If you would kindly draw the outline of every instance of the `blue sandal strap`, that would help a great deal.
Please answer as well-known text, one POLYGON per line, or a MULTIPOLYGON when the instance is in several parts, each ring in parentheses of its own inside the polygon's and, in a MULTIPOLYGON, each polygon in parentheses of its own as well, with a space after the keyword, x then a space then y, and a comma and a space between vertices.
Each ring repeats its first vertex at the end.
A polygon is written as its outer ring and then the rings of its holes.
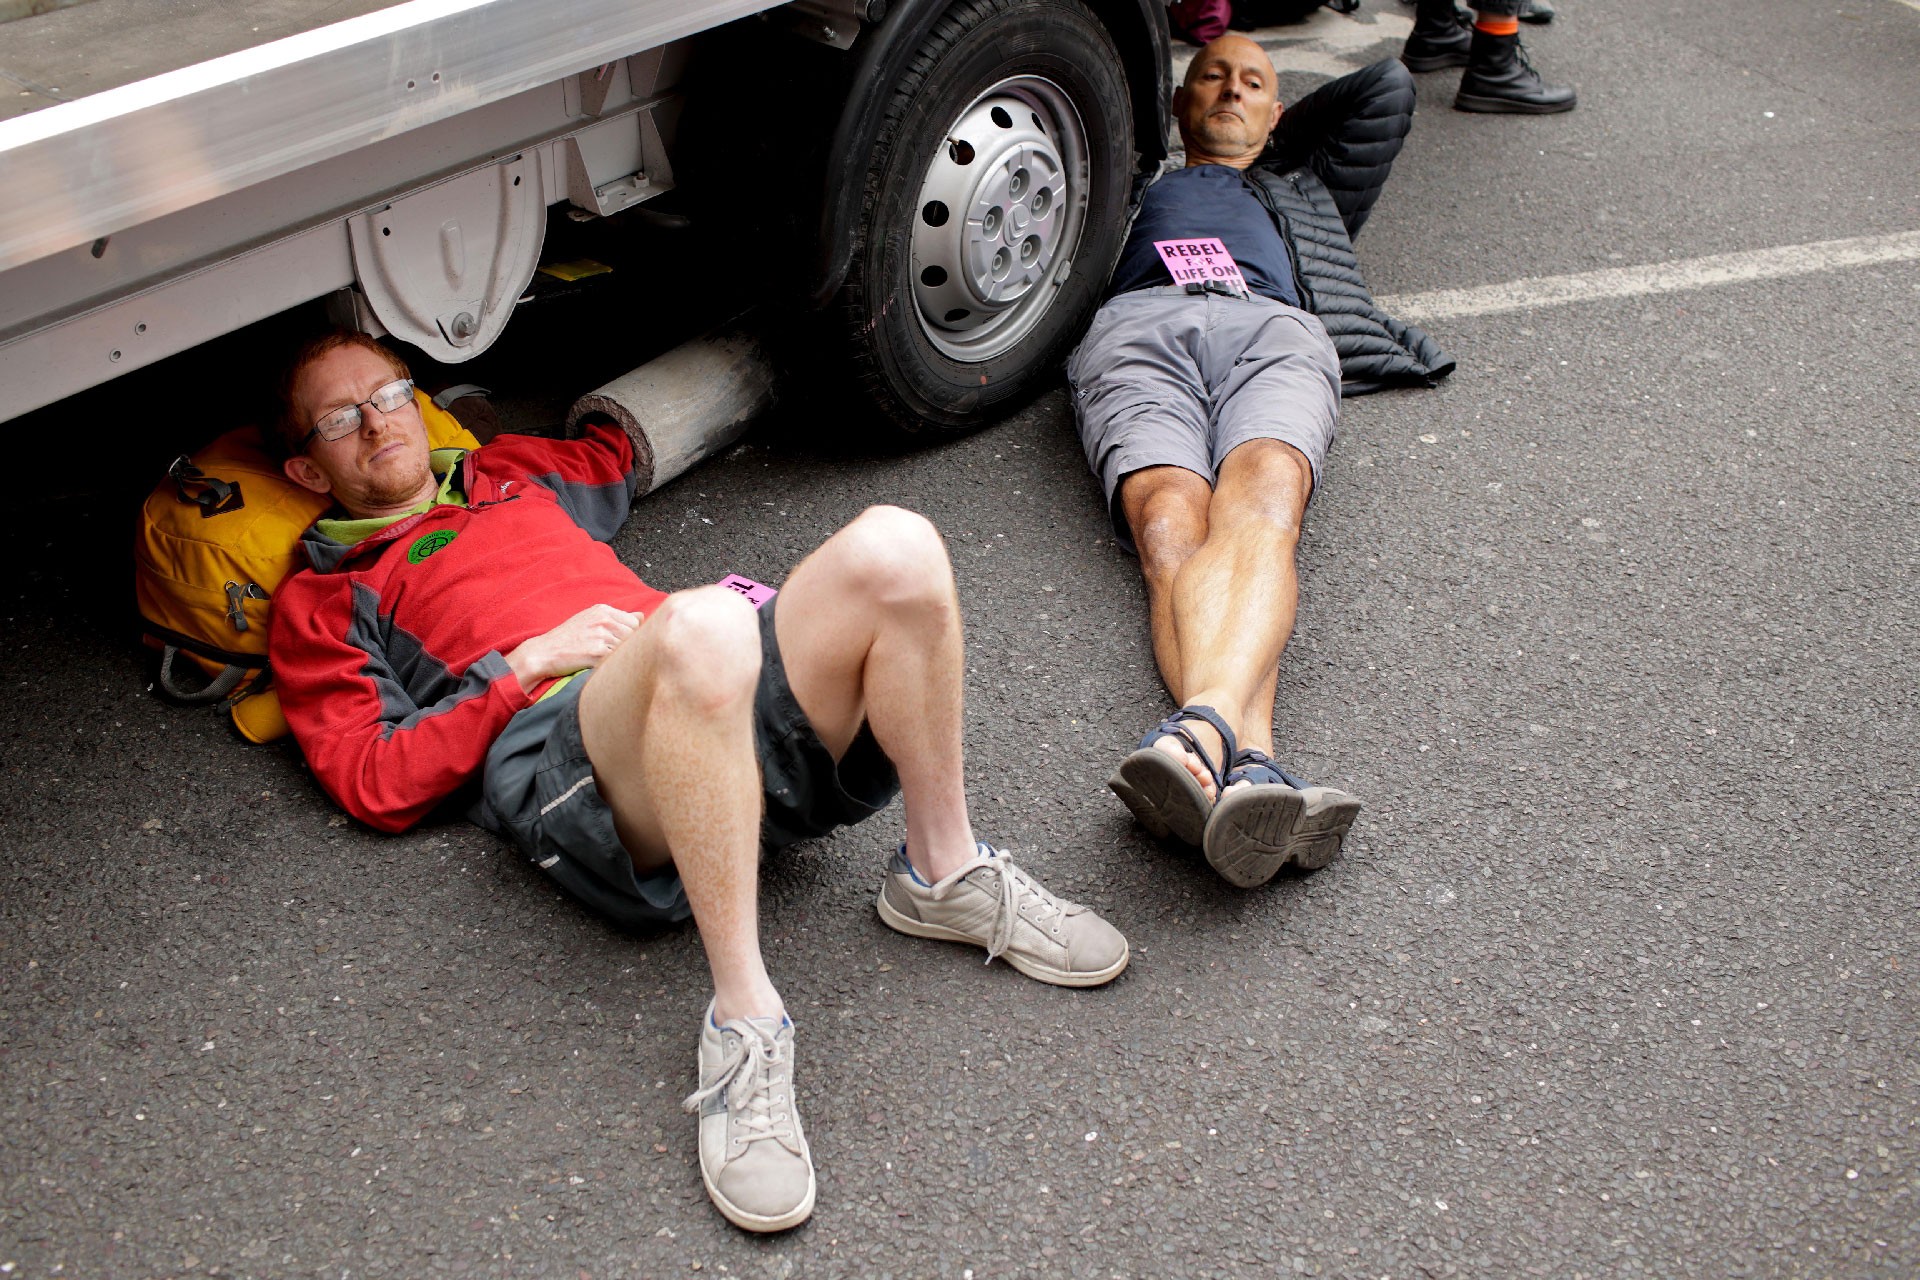
POLYGON ((1231 762, 1237 758, 1237 744, 1234 734, 1214 708, 1197 704, 1181 708, 1145 734, 1138 745, 1142 749, 1150 748, 1157 739, 1167 736, 1175 737, 1200 760, 1214 781, 1217 793, 1224 785, 1223 771, 1182 721, 1197 721, 1206 723, 1220 735, 1223 744, 1222 761, 1231 762))
POLYGON ((1241 748, 1232 755, 1226 778, 1226 784, 1244 780, 1255 784, 1280 783, 1297 790, 1305 790, 1310 784, 1286 771, 1271 758, 1257 748, 1241 748))

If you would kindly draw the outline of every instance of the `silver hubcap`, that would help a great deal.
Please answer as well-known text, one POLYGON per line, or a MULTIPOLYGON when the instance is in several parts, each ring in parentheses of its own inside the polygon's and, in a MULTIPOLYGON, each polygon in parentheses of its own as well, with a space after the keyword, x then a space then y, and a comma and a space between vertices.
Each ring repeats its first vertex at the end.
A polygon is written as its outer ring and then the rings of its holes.
POLYGON ((1022 340, 1041 319, 1070 270, 1084 224, 1088 183, 1084 126, 1070 99, 1051 80, 1020 75, 991 86, 960 114, 927 168, 914 214, 911 254, 913 293, 922 327, 935 347, 952 359, 976 363, 1001 355, 1022 340))

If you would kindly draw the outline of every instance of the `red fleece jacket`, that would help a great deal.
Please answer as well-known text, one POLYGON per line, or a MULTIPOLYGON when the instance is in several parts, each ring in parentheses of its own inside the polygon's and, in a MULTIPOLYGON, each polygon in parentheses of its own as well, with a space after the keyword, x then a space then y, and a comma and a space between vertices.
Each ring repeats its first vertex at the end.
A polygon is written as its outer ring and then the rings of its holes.
POLYGON ((401 519, 354 545, 336 541, 315 525, 301 539, 312 566, 288 578, 273 599, 270 656, 281 706, 322 787, 355 817, 387 832, 404 830, 481 773, 488 750, 509 719, 539 696, 522 692, 503 655, 597 602, 649 616, 665 597, 625 567, 606 544, 627 514, 635 485, 632 446, 620 430, 599 426, 576 442, 507 435, 460 460, 465 506, 443 504, 401 519))

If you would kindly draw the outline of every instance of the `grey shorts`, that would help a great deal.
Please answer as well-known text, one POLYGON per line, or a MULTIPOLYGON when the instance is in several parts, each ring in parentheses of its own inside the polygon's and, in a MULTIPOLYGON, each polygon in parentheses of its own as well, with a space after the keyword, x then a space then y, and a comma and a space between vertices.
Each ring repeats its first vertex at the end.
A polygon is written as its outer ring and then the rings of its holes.
POLYGON ((1320 321, 1309 312, 1258 296, 1247 299, 1185 292, 1181 286, 1169 285, 1124 293, 1104 303, 1067 366, 1080 433, 1089 464, 1102 483, 1117 536, 1131 548, 1131 538, 1117 499, 1120 482, 1131 472, 1161 464, 1183 467, 1214 483, 1226 454, 1250 439, 1274 439, 1294 447, 1309 460, 1317 492, 1323 462, 1334 435, 1340 396, 1340 369, 1337 355, 1320 321))
MULTIPOLYGON (((475 820, 510 840, 569 893, 623 926, 642 927, 686 919, 691 912, 678 876, 671 868, 649 876, 638 875, 615 830, 613 815, 599 793, 581 737, 578 701, 592 673, 587 671, 556 693, 516 714, 488 752, 475 820)), ((761 610, 762 667, 755 699, 755 741, 762 772, 762 792, 740 800, 762 807, 762 845, 776 848, 860 821, 887 805, 899 789, 895 770, 864 725, 842 760, 836 762, 813 730, 790 690, 774 633, 776 597, 761 610)))

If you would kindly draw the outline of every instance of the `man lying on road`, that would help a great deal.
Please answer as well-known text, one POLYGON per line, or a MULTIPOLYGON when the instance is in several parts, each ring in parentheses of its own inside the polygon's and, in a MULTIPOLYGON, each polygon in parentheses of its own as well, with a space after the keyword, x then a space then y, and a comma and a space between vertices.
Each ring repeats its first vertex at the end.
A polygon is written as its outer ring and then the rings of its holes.
POLYGON ((1333 435, 1341 391, 1341 364, 1321 322, 1306 310, 1295 254, 1316 250, 1282 212, 1268 175, 1306 165, 1324 182, 1349 237, 1364 223, 1411 121, 1412 81, 1399 63, 1383 63, 1329 83, 1301 100, 1283 128, 1273 66, 1257 42, 1228 34, 1201 49, 1173 101, 1187 163, 1150 186, 1121 254, 1109 296, 1068 366, 1084 448, 1106 494, 1116 533, 1136 548, 1147 587, 1155 662, 1179 710, 1148 732, 1108 784, 1151 832, 1201 846, 1212 867, 1237 886, 1262 884, 1288 863, 1318 868, 1334 856, 1361 807, 1353 796, 1291 776, 1271 758, 1277 664, 1292 629, 1297 598, 1294 558, 1302 518, 1333 435))
POLYGON ((805 1220, 814 1204, 815 1176, 793 1097, 793 1026, 761 959, 756 915, 759 852, 866 818, 902 792, 906 832, 884 873, 877 911, 890 927, 918 936, 976 943, 1038 980, 1080 987, 1112 980, 1129 962, 1125 939, 1090 910, 1057 899, 971 831, 961 769, 962 633, 954 582, 941 538, 925 519, 897 508, 870 508, 799 564, 763 611, 718 585, 665 595, 642 582, 605 544, 626 517, 635 484, 631 445, 617 428, 592 428, 576 442, 503 435, 477 452, 430 451, 404 364, 362 335, 338 333, 308 344, 285 377, 280 430, 287 476, 338 503, 302 539, 312 567, 289 578, 274 600, 270 655, 286 716, 319 781, 351 814, 384 831, 403 831, 450 797, 475 798, 475 818, 510 839, 566 890, 626 926, 695 919, 715 985, 699 1034, 699 1158, 708 1193, 727 1218, 750 1231, 779 1231, 805 1220))

